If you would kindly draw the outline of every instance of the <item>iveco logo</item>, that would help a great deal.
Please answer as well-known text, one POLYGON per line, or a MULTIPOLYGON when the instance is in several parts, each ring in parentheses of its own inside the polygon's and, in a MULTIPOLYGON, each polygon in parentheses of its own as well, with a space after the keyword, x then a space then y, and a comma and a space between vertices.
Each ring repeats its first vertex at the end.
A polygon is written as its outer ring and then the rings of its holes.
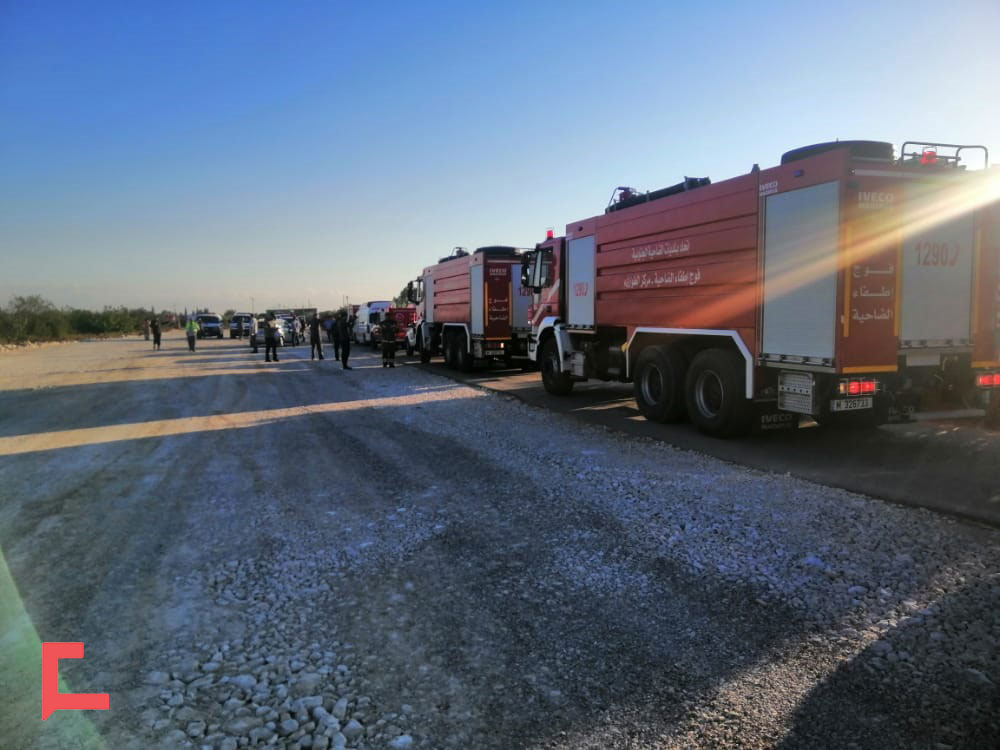
POLYGON ((894 194, 882 192, 862 192, 864 191, 858 193, 858 199, 859 203, 892 203, 894 200, 894 194))
POLYGON ((501 277, 506 277, 508 274, 508 270, 507 266, 491 266, 489 270, 490 276, 501 277))

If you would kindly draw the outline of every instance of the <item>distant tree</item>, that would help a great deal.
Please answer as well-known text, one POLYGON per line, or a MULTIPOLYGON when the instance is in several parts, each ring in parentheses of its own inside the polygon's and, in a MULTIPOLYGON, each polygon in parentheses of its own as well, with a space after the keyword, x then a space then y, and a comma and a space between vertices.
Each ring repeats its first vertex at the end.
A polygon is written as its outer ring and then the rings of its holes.
POLYGON ((407 297, 407 287, 404 286, 400 292, 393 300, 393 305, 399 307, 403 307, 409 304, 409 301, 407 297))
POLYGON ((235 309, 227 309, 222 316, 224 324, 228 324, 236 313, 235 309))

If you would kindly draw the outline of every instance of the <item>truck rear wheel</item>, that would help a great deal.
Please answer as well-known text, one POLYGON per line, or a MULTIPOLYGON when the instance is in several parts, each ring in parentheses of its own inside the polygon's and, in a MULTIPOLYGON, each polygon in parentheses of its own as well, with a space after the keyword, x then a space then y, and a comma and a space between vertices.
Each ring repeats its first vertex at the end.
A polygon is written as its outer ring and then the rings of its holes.
POLYGON ((467 373, 472 372, 474 365, 474 360, 472 355, 467 349, 468 344, 464 335, 459 334, 455 336, 457 351, 456 362, 460 371, 467 373))
POLYGON ((444 354, 446 366, 452 369, 458 369, 458 349, 457 336, 450 334, 446 334, 444 341, 444 354))
POLYGON ((538 359, 544 388, 549 394, 563 396, 568 395, 572 390, 574 383, 567 373, 561 371, 558 348, 554 337, 550 337, 542 345, 538 359))
POLYGON ((675 346, 649 346, 642 350, 637 359, 633 386, 635 398, 640 411, 648 420, 658 422, 673 422, 682 419, 686 412, 684 392, 684 376, 687 363, 683 353, 675 346))
POLYGON ((701 431, 717 437, 730 437, 748 433, 751 426, 752 411, 750 402, 745 397, 745 378, 744 363, 736 353, 725 349, 707 349, 696 354, 689 368, 685 380, 685 396, 688 415, 695 426, 701 431))

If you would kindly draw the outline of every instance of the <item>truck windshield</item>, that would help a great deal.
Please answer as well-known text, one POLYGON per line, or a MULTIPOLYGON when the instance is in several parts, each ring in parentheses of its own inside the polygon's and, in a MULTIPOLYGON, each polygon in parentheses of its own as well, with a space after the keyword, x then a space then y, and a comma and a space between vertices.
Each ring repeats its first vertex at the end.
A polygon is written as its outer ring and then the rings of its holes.
POLYGON ((552 248, 539 248, 531 253, 526 265, 522 269, 522 284, 537 289, 544 288, 553 285, 552 274, 553 257, 552 248))

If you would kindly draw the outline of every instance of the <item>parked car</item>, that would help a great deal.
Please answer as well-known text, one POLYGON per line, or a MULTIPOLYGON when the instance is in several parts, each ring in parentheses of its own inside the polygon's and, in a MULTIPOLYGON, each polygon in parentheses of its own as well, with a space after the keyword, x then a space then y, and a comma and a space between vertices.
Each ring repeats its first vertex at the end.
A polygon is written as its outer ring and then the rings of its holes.
POLYGON ((232 318, 229 325, 229 338, 241 338, 249 335, 251 327, 251 321, 252 315, 249 313, 235 313, 232 318))
POLYGON ((197 338, 223 338, 222 321, 221 316, 213 313, 202 313, 195 316, 200 328, 197 334, 197 338))
POLYGON ((293 346, 297 346, 300 342, 300 338, 296 320, 294 316, 289 315, 277 318, 284 328, 284 337, 286 342, 293 346))

